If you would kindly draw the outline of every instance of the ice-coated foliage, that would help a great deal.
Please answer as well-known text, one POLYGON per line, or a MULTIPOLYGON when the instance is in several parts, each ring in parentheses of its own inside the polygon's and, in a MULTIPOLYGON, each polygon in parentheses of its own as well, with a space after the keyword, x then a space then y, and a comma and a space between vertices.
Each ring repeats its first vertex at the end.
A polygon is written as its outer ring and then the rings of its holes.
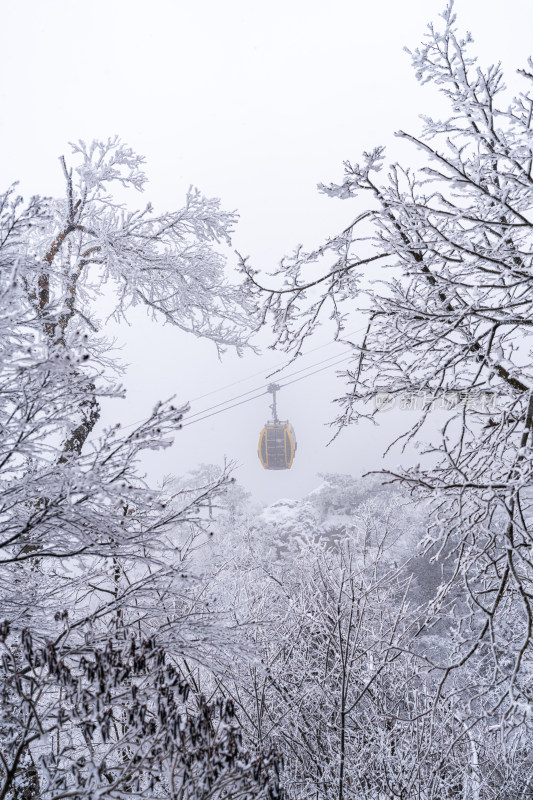
POLYGON ((114 377, 121 365, 111 358, 91 305, 91 297, 104 289, 115 292, 115 314, 124 315, 129 305, 144 299, 150 311, 160 310, 168 321, 188 327, 181 310, 184 280, 191 287, 186 298, 187 318, 199 314, 205 322, 189 326, 192 331, 238 347, 245 333, 229 334, 229 294, 225 300, 224 323, 221 328, 213 304, 225 296, 221 257, 212 246, 228 233, 233 218, 195 192, 188 197, 185 209, 156 217, 148 207, 142 212, 130 212, 113 200, 109 184, 117 180, 125 187, 142 188, 141 159, 117 140, 85 146, 82 142, 73 149, 82 161, 74 173, 62 159, 68 192, 65 201, 33 198, 27 205, 9 189, 0 200, 0 532, 0 587, 4 611, 14 620, 44 611, 39 625, 50 625, 45 598, 55 607, 81 603, 85 612, 113 597, 116 609, 134 592, 137 601, 154 605, 153 584, 160 578, 167 592, 176 581, 185 555, 196 535, 195 528, 202 497, 226 482, 225 474, 198 494, 170 498, 151 490, 135 471, 140 451, 168 446, 186 409, 159 402, 148 419, 129 432, 121 432, 120 424, 105 431, 98 439, 91 435, 99 416, 99 399, 123 394, 114 377), (92 598, 87 596, 87 575, 91 575, 92 598), (202 281, 194 276, 201 269, 202 281))
MULTIPOLYGON (((198 673, 198 680, 232 698, 251 749, 274 745, 283 755, 282 781, 289 798, 363 798, 367 800, 398 798, 481 800, 527 797, 533 773, 529 742, 533 731, 527 715, 512 724, 498 704, 498 691, 493 686, 488 691, 493 713, 487 715, 481 677, 488 665, 472 657, 463 671, 452 674, 443 692, 441 667, 456 645, 452 623, 430 609, 448 569, 434 570, 427 558, 416 558, 418 538, 423 532, 420 509, 414 513, 412 504, 387 487, 371 486, 344 475, 326 475, 321 486, 300 501, 277 502, 247 520, 242 512, 237 535, 229 526, 215 533, 226 545, 226 566, 214 581, 210 597, 233 607, 237 618, 248 623, 240 629, 248 644, 243 658, 231 662, 214 676, 198 673), (308 524, 314 518, 316 528, 311 535, 308 524)), ((464 597, 456 594, 453 602, 460 604, 464 597)))
POLYGON ((253 757, 245 749, 231 699, 208 702, 203 695, 188 703, 192 687, 153 639, 140 640, 136 633, 124 630, 117 637, 97 640, 87 635, 83 644, 72 645, 68 627, 53 641, 37 644, 26 627, 19 640, 9 636, 9 626, 5 622, 0 625, 2 642, 0 724, 2 743, 0 766, 3 797, 79 798, 176 798, 202 800, 223 796, 234 798, 279 798, 278 760, 274 751, 253 757))
POLYGON ((246 305, 224 278, 220 243, 227 241, 236 215, 221 211, 219 203, 191 189, 181 210, 156 215, 150 206, 135 212, 113 198, 113 185, 140 190, 144 186, 143 160, 117 139, 74 147, 74 168, 61 159, 66 182, 66 199, 32 198, 26 205, 12 188, 0 196, 0 606, 1 610, 0 721, 0 798, 15 800, 50 798, 148 797, 191 798, 273 796, 277 793, 274 754, 245 753, 231 705, 216 698, 204 699, 187 685, 182 666, 188 660, 211 664, 220 645, 232 649, 226 619, 210 613, 202 601, 203 585, 193 568, 192 554, 205 537, 201 507, 215 501, 230 479, 226 469, 184 492, 150 488, 136 466, 142 450, 168 447, 187 408, 158 401, 148 419, 126 432, 117 424, 95 436, 101 398, 124 396, 116 378, 121 370, 95 316, 94 299, 105 291, 119 320, 131 306, 142 302, 150 313, 193 334, 212 339, 218 349, 244 346, 247 336, 246 305))
POLYGON ((282 264, 283 286, 267 291, 252 268, 243 262, 247 288, 262 320, 273 325, 276 343, 296 352, 328 309, 342 335, 346 313, 358 308, 368 315, 366 332, 354 350, 354 365, 347 373, 347 389, 340 401, 339 427, 380 414, 375 395, 381 391, 399 406, 415 396, 419 405, 418 421, 398 437, 398 444, 411 448, 409 466, 390 471, 390 477, 434 503, 426 544, 428 554, 446 553, 455 566, 440 595, 442 615, 455 611, 456 647, 443 669, 443 685, 471 659, 479 659, 479 694, 488 698, 497 685, 500 701, 518 721, 533 708, 530 674, 533 669, 533 548, 531 498, 533 474, 533 371, 532 352, 533 186, 533 62, 519 74, 519 91, 511 97, 504 86, 501 65, 481 69, 472 53, 472 37, 460 38, 451 2, 436 25, 430 25, 424 43, 410 54, 417 78, 443 94, 450 116, 440 121, 426 116, 419 136, 400 131, 396 135, 416 148, 416 168, 386 163, 383 146, 365 153, 359 163, 346 162, 342 182, 320 187, 326 194, 354 202, 356 219, 312 254, 301 251, 282 264), (454 400, 437 435, 431 409, 451 394, 454 400), (309 263, 324 264, 322 277, 306 280, 305 269, 309 263), (462 579, 463 604, 446 604, 462 579))

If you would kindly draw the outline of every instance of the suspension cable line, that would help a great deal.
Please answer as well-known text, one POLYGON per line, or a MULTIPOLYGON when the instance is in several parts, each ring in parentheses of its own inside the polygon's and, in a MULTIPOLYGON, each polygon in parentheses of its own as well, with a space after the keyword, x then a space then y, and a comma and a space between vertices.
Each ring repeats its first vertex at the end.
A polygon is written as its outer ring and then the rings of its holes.
MULTIPOLYGON (((187 421, 182 424, 183 428, 213 416, 264 396, 268 391, 262 387, 257 387, 253 389, 230 398, 200 411, 187 415, 187 421), (253 397, 248 397, 255 392, 259 392, 253 397)), ((280 388, 284 387, 329 368, 336 366, 352 358, 353 353, 343 354, 337 354, 301 368, 281 377, 281 381, 303 373, 301 377, 280 384, 280 388), (317 365, 319 369, 308 372, 317 365), (319 366, 328 362, 333 362, 325 366, 319 366)), ((250 380, 259 375, 264 376, 264 369, 249 376, 192 399, 190 402, 194 402, 250 380)), ((328 342, 304 353, 303 357, 329 346, 335 342, 328 342)), ((133 427, 145 421, 144 419, 122 426, 123 430, 133 427)), ((366 326, 349 332, 344 335, 350 336, 365 330, 366 326)), ((294 359, 290 359, 285 367, 277 368, 276 373, 285 369, 294 362, 294 359)))
MULTIPOLYGON (((264 370, 259 371, 251 374, 246 377, 223 386, 196 397, 189 399, 191 403, 221 392, 232 387, 248 381, 260 375, 264 376, 264 370)), ((275 368, 271 375, 276 374, 285 369, 295 362, 296 358, 304 358, 313 353, 337 343, 340 340, 332 340, 309 350, 297 357, 290 358, 282 366, 275 368)), ((349 331, 343 334, 345 336, 350 336, 360 332, 366 329, 366 325, 356 330, 349 331)))
MULTIPOLYGON (((184 422, 181 427, 184 428, 233 408, 260 398, 269 392, 266 389, 255 396, 216 410, 192 420, 184 422)), ((317 373, 331 368, 338 364, 351 359, 352 354, 347 355, 338 362, 320 368, 300 377, 288 382, 279 384, 280 389, 309 377, 317 373)))
MULTIPOLYGON (((306 372, 314 367, 330 361, 335 362, 329 365, 334 367, 336 363, 341 363, 353 355, 352 354, 348 354, 337 354, 321 361, 316 362, 286 375, 285 378, 289 378, 304 372, 306 372)), ((234 400, 238 400, 241 398, 259 391, 263 387, 257 387, 249 391, 233 397, 207 408, 192 414, 187 414, 187 420, 190 420, 214 409, 221 407, 234 400)))

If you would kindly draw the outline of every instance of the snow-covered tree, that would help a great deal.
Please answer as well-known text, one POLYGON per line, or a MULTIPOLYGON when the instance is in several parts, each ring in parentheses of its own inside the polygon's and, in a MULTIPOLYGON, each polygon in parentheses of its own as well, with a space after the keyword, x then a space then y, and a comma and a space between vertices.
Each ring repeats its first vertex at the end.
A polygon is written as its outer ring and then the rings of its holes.
POLYGON ((401 469, 390 474, 418 495, 433 499, 432 521, 426 543, 434 553, 445 552, 456 561, 451 578, 440 594, 443 602, 456 581, 463 577, 464 603, 456 608, 456 650, 442 666, 443 688, 477 654, 485 666, 478 673, 482 695, 498 685, 500 702, 519 719, 530 712, 533 699, 530 680, 522 678, 533 670, 533 543, 531 514, 533 394, 531 271, 533 267, 533 114, 533 62, 519 72, 523 90, 512 97, 506 91, 500 64, 483 69, 471 53, 471 35, 459 36, 451 2, 438 25, 430 25, 425 42, 410 54, 418 79, 441 92, 450 112, 442 121, 426 116, 420 135, 398 131, 397 136, 417 149, 412 169, 396 163, 385 168, 385 152, 382 146, 365 153, 360 163, 346 162, 343 182, 320 187, 327 195, 355 202, 355 220, 313 253, 300 250, 281 264, 284 286, 271 291, 263 287, 255 271, 244 261, 248 289, 263 320, 273 325, 277 343, 297 353, 328 308, 341 336, 347 312, 358 308, 368 315, 367 333, 356 347, 338 422, 340 427, 380 414, 375 395, 384 391, 387 401, 420 402, 418 421, 398 439, 407 448, 420 445, 426 429, 428 444, 401 469), (439 435, 432 432, 435 405, 442 408, 439 435), (306 280, 309 264, 316 271, 306 280))
POLYGON ((18 798, 36 796, 43 798, 85 797, 120 798, 127 797, 208 800, 222 796, 232 798, 279 798, 278 759, 274 751, 251 756, 242 743, 242 733, 231 701, 219 699, 209 703, 202 694, 189 703, 192 686, 153 638, 141 640, 135 632, 123 630, 123 636, 97 641, 87 636, 83 644, 73 641, 67 625, 55 640, 37 646, 27 627, 19 639, 10 635, 8 623, 2 623, 0 634, 2 652, 0 720, 2 747, 0 754, 0 796, 18 798))
MULTIPOLYGON (((260 750, 273 745, 283 756, 283 783, 290 799, 360 797, 370 800, 417 797, 426 800, 449 798, 513 798, 529 792, 533 767, 528 747, 532 724, 527 719, 510 731, 503 715, 485 718, 482 697, 471 695, 465 704, 465 688, 476 682, 487 665, 472 657, 464 671, 451 676, 445 691, 440 691, 441 673, 437 667, 454 649, 452 626, 428 611, 428 606, 439 601, 439 569, 420 587, 418 583, 429 566, 427 559, 417 557, 417 540, 413 530, 413 507, 389 488, 374 486, 370 498, 364 494, 364 481, 349 481, 348 476, 327 475, 322 485, 302 500, 276 502, 247 522, 248 530, 239 532, 241 547, 230 537, 227 568, 216 577, 212 593, 225 605, 229 597, 245 643, 243 657, 231 660, 215 676, 197 673, 204 686, 232 698, 249 746, 260 750)), ((491 700, 497 704, 497 691, 491 691, 491 700)), ((415 529, 423 534, 418 520, 415 529)))
MULTIPOLYGON (((1 672, 0 797, 58 796, 59 775, 63 792, 78 792, 94 778, 99 788, 87 788, 86 797, 102 793, 100 778, 83 725, 105 718, 110 746, 117 758, 134 759, 110 790, 113 797, 125 792, 151 770, 163 746, 158 738, 153 757, 136 760, 130 732, 123 738, 123 715, 130 709, 123 693, 134 691, 129 675, 133 650, 109 661, 101 654, 122 652, 129 635, 162 649, 161 670, 185 657, 207 663, 228 635, 224 620, 209 613, 201 602, 202 585, 191 570, 191 556, 204 535, 201 506, 214 502, 229 480, 225 469, 194 491, 154 490, 137 471, 141 451, 169 446, 187 407, 158 402, 148 419, 125 433, 118 424, 95 436, 102 398, 124 396, 117 380, 121 367, 114 357, 97 318, 98 297, 104 292, 117 320, 125 318, 130 307, 143 303, 149 313, 194 335, 210 338, 219 350, 247 344, 247 302, 224 280, 221 244, 228 241, 235 218, 195 190, 189 190, 183 209, 157 215, 149 204, 141 211, 131 211, 113 195, 114 188, 141 190, 145 182, 141 158, 115 138, 110 141, 73 145, 75 167, 60 159, 66 182, 65 199, 33 198, 26 205, 12 188, 0 197, 0 616, 15 643, 5 657, 1 672), (31 641, 40 663, 33 662, 24 647, 31 641), (113 679, 120 696, 107 688, 113 679), (78 709, 69 717, 69 704, 78 709)), ((155 671, 148 678, 148 707, 156 707, 164 688, 155 671)), ((222 747, 234 748, 226 710, 217 715, 225 729, 222 747)), ((156 736, 171 736, 164 720, 156 736)), ((201 725, 210 726, 208 710, 201 725)), ((141 722, 131 722, 139 735, 141 722)), ((177 783, 169 796, 180 794, 177 783)))

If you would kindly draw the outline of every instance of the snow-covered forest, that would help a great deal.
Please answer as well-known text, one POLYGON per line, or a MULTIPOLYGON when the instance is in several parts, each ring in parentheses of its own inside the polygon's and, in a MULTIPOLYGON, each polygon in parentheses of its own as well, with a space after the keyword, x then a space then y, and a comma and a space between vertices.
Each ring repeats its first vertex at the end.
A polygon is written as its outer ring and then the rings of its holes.
MULTIPOLYGON (((319 185, 322 194, 347 201, 352 216, 317 247, 297 246, 269 276, 231 248, 238 214, 194 187, 168 212, 139 199, 149 192, 144 158, 119 137, 72 144, 59 159, 63 195, 21 197, 16 185, 1 188, 0 205, 0 800, 153 800, 312 800, 533 800, 533 368, 531 357, 533 242, 533 60, 504 78, 499 62, 485 69, 451 2, 410 55, 415 78, 440 97, 441 116, 413 120, 413 132, 396 131, 412 158, 396 164, 381 145, 346 163, 339 182, 319 185), (155 481, 143 465, 171 447, 192 414, 189 405, 163 398, 137 425, 122 425, 110 401, 126 397, 124 361, 106 323, 125 334, 141 309, 156 323, 208 342, 221 358, 271 347, 298 361, 325 320, 351 349, 341 379, 330 377, 332 436, 340 438, 362 421, 380 426, 385 408, 407 409, 390 441, 396 458, 370 474, 322 473, 313 491, 265 504, 244 488, 230 459, 155 481), (347 336, 355 312, 365 318, 361 338, 347 336)), ((266 432, 257 450, 268 481, 271 468, 299 469, 294 429, 278 419, 273 386, 271 429, 282 429, 283 461, 276 462, 266 432)))

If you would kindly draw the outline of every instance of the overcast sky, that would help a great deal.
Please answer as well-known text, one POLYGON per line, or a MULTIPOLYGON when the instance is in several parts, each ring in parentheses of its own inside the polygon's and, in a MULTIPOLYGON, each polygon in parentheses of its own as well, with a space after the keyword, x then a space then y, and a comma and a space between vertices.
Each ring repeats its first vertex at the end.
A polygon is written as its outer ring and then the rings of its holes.
MULTIPOLYGON (((404 46, 417 47, 427 23, 444 8, 443 0, 384 0, 372 3, 349 0, 269 0, 268 4, 245 0, 127 0, 4 0, 0 7, 0 128, 2 188, 18 179, 25 194, 62 194, 63 182, 57 156, 68 151, 68 140, 102 138, 117 134, 147 158, 148 185, 145 198, 131 196, 132 207, 151 199, 158 209, 179 207, 190 183, 241 214, 233 245, 267 272, 300 241, 311 248, 351 219, 350 205, 318 195, 315 184, 340 179, 343 159, 357 159, 361 151, 381 143, 391 146, 391 157, 409 161, 410 149, 392 138, 398 128, 419 130, 418 113, 432 113, 436 106, 433 89, 417 85, 404 46)), ((384 444, 405 417, 384 415, 380 430, 352 426, 329 448, 324 447, 332 432, 325 425, 336 414, 330 402, 343 391, 333 369, 286 388, 279 398, 280 414, 292 419, 300 447, 291 472, 266 473, 255 455, 259 431, 268 415, 268 400, 257 400, 182 431, 173 448, 146 463, 152 477, 187 471, 201 462, 221 463, 225 457, 240 464, 236 477, 262 500, 299 495, 315 487, 319 471, 361 472, 380 466, 384 444)), ((260 372, 254 379, 192 404, 195 411, 264 384, 262 372, 286 360, 282 354, 238 359, 231 355, 219 363, 213 346, 150 322, 137 312, 132 328, 112 329, 124 345, 123 357, 130 365, 125 381, 130 397, 115 413, 124 422, 134 421, 150 411, 155 401, 173 395, 184 401, 260 372)), ((473 32, 482 65, 502 59, 510 88, 516 84, 515 68, 524 66, 531 49, 533 12, 530 0, 456 0, 460 25, 473 32)), ((342 351, 333 344, 308 355, 295 369, 342 351)), ((331 335, 326 329, 311 348, 327 343, 331 335)))

